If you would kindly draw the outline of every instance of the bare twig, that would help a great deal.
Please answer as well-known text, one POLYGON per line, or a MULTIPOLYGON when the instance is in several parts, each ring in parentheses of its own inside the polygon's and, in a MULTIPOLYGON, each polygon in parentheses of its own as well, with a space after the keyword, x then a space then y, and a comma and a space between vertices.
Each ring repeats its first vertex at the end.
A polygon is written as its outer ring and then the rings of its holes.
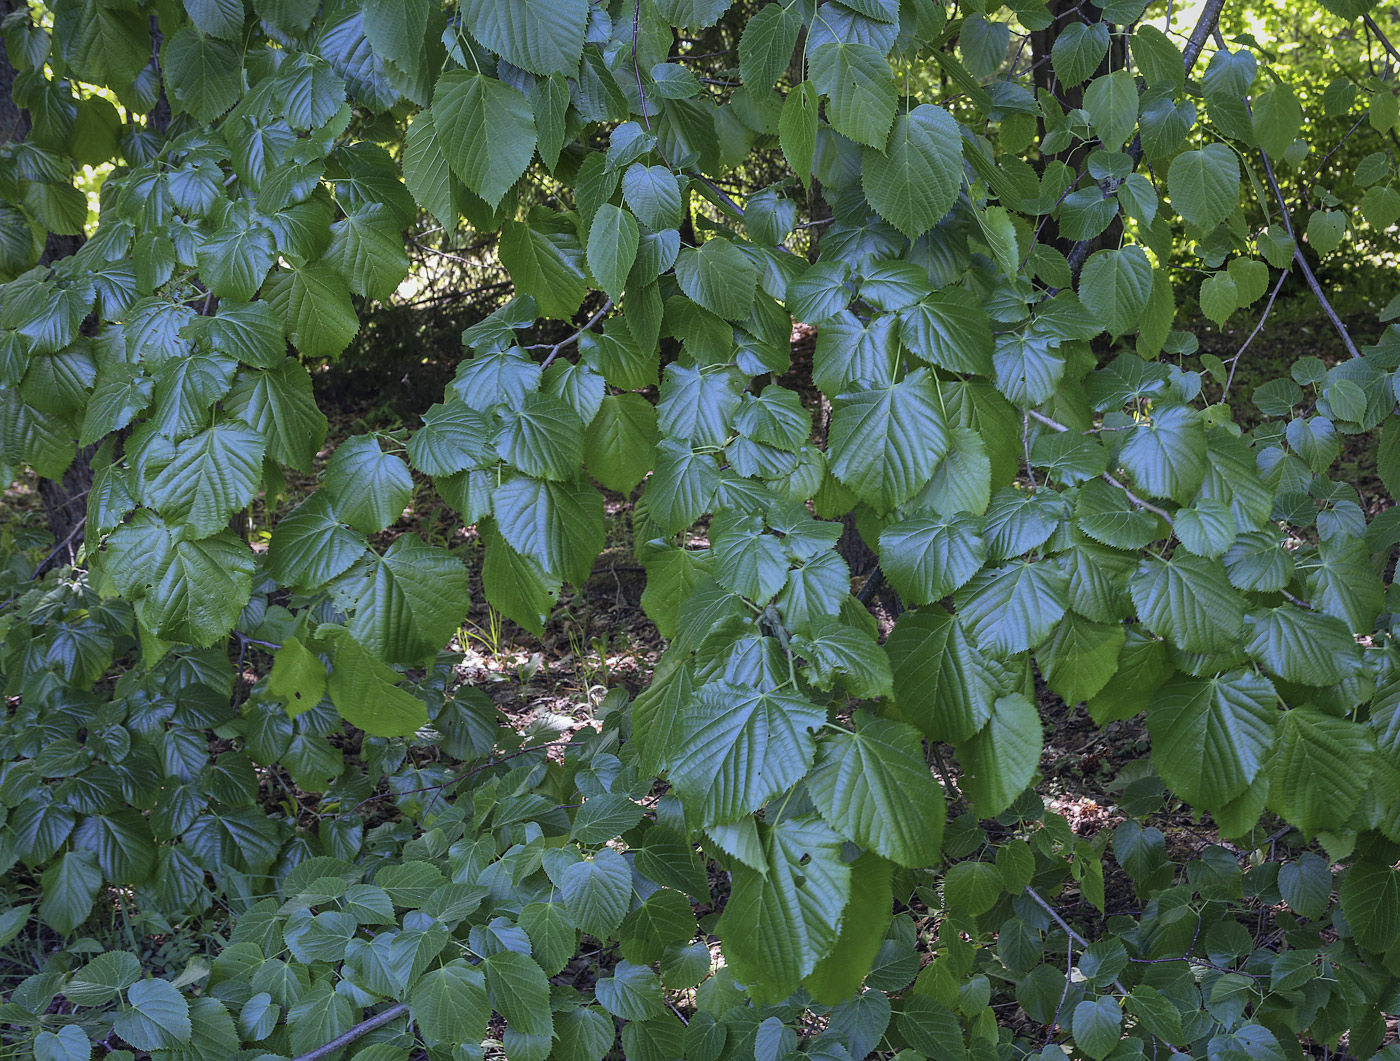
POLYGON ((1106 472, 1100 477, 1111 485, 1123 491, 1130 503, 1143 510, 1158 516, 1170 526, 1174 527, 1174 521, 1171 515, 1162 509, 1137 497, 1130 488, 1109 473, 1106 472))
POLYGON ((1343 322, 1331 304, 1307 261, 1294 230, 1288 208, 1279 186, 1270 159, 1261 148, 1260 155, 1267 181, 1280 207, 1282 222, 1287 233, 1294 242, 1294 256, 1311 290, 1352 358, 1358 359, 1363 357, 1352 340, 1343 322))
POLYGON ((398 1003, 356 1025, 327 1043, 295 1058, 294 1061, 318 1061, 322 1058, 332 1055, 363 1036, 408 1014, 409 1006, 404 1003, 398 1003))
MULTIPOLYGON (((1028 884, 1023 891, 1052 918, 1067 935, 1069 939, 1079 944, 1081 948, 1086 949, 1090 946, 1089 941, 1072 928, 1054 908, 1036 891, 1028 884)), ((1125 998, 1129 993, 1120 980, 1115 979, 1112 984, 1125 998)))
POLYGON ((1221 402, 1224 403, 1232 386, 1238 364, 1242 355, 1262 330, 1270 314, 1279 292, 1291 270, 1292 260, 1288 264, 1282 271, 1271 293, 1264 309, 1256 325, 1244 342, 1230 360, 1230 370, 1222 389, 1221 402))
POLYGON ((579 329, 563 340, 550 347, 550 351, 542 364, 542 369, 548 367, 564 348, 574 342, 611 310, 613 303, 609 297, 603 304, 579 329))

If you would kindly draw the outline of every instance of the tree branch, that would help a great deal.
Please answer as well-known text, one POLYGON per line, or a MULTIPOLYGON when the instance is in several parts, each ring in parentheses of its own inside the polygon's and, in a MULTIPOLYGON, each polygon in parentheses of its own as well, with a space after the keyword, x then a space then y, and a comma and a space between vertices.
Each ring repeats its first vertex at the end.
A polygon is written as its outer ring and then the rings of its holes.
POLYGON ((550 351, 542 364, 542 369, 547 368, 565 347, 574 342, 610 311, 613 306, 612 299, 608 297, 596 313, 591 316, 587 322, 571 335, 550 347, 550 351))
POLYGON ((1323 291, 1304 254, 1293 227, 1290 214, 1267 153, 1260 149, 1260 155, 1267 181, 1279 205, 1284 228, 1294 243, 1294 256, 1309 286, 1352 358, 1362 358, 1361 354, 1352 340, 1344 324, 1323 291))
POLYGON ((293 1061, 318 1061, 322 1058, 332 1055, 363 1036, 409 1013, 409 1006, 404 1003, 398 1003, 356 1025, 327 1043, 293 1059, 293 1061))

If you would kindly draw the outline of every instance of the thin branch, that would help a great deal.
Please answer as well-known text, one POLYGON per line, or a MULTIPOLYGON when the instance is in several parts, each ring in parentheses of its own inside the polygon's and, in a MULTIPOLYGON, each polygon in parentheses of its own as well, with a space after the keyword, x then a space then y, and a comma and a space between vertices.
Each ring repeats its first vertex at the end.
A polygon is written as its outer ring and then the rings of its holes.
POLYGON ((608 298, 595 314, 591 316, 587 322, 571 335, 552 346, 541 367, 546 369, 553 362, 564 348, 574 342, 610 311, 613 305, 612 299, 608 298))
POLYGON ((356 1025, 327 1043, 293 1059, 293 1061, 318 1061, 337 1052, 363 1036, 409 1013, 409 1006, 405 1003, 398 1003, 356 1025))
POLYGON ((1400 61, 1400 52, 1382 31, 1369 14, 1363 14, 1363 22, 1376 37, 1386 52, 1396 59, 1400 61))
POLYGON ((1188 40, 1183 52, 1184 63, 1187 74, 1189 76, 1204 47, 1206 40, 1215 33, 1225 0, 1207 0, 1200 17, 1188 40))
MULTIPOLYGON (((1054 908, 1036 891, 1028 884, 1023 891, 1046 912, 1066 933, 1071 940, 1079 944, 1081 948, 1086 949, 1090 946, 1089 941, 1072 928, 1054 908)), ((1115 979, 1112 984, 1125 998, 1129 993, 1120 980, 1115 979)))
POLYGON ((736 220, 743 222, 745 218, 745 212, 732 197, 710 179, 699 173, 687 172, 686 176, 702 185, 711 192, 713 196, 719 200, 717 204, 732 214, 736 220))
POLYGON ((1123 491, 1130 503, 1139 508, 1158 516, 1174 529, 1174 521, 1171 515, 1162 509, 1137 497, 1130 488, 1106 471, 1101 477, 1105 481, 1123 491))
POLYGON ((1276 299, 1291 270, 1292 259, 1287 266, 1282 270, 1256 325, 1244 342, 1230 360, 1230 371, 1222 389, 1221 402, 1225 402, 1232 385, 1241 356, 1262 330, 1270 314, 1276 299))
POLYGON ((1352 358, 1357 359, 1363 357, 1352 340, 1344 324, 1326 296, 1304 255, 1302 247, 1295 234, 1289 211, 1276 178, 1268 154, 1261 149, 1260 154, 1267 181, 1279 205, 1285 230, 1294 243, 1294 258, 1298 263, 1312 291, 1352 358))
POLYGON ((634 15, 632 29, 632 55, 637 88, 639 94, 641 110, 647 130, 651 131, 648 107, 639 66, 638 53, 638 43, 641 0, 636 0, 634 7, 634 15))

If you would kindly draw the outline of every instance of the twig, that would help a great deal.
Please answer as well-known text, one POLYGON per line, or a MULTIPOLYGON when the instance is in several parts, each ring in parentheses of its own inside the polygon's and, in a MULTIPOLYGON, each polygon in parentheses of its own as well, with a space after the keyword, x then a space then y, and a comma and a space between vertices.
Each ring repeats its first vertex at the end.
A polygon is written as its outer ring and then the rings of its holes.
POLYGON ((1153 513, 1165 521, 1170 526, 1174 528, 1174 521, 1171 515, 1162 509, 1137 497, 1130 488, 1106 471, 1101 477, 1105 481, 1123 491, 1130 503, 1143 510, 1153 513))
POLYGON ((745 219, 745 213, 742 207, 722 189, 710 179, 701 174, 688 171, 687 176, 706 187, 712 194, 720 200, 718 204, 730 211, 736 219, 742 223, 745 219))
POLYGON ((85 529, 85 521, 80 521, 72 529, 64 539, 58 543, 54 547, 39 563, 27 580, 31 581, 50 570, 49 566, 64 549, 70 549, 70 559, 76 559, 76 552, 70 548, 75 540, 85 529))
POLYGON ((638 43, 641 0, 635 0, 632 33, 632 55, 637 86, 642 114, 646 128, 650 132, 651 128, 646 97, 640 72, 638 56, 638 43))
MULTIPOLYGON (((1201 15, 1188 40, 1183 55, 1185 73, 1189 77, 1207 41, 1216 31, 1225 0, 1206 0, 1201 15)), ((1067 256, 1067 261, 1071 275, 1077 281, 1079 271, 1093 247, 1094 239, 1084 239, 1076 242, 1067 256)), ((1127 151, 1135 169, 1142 156, 1143 150, 1140 133, 1134 137, 1127 151)), ((1108 198, 1116 192, 1122 180, 1109 180, 1104 187, 1104 199, 1108 198)), ((1046 293, 1052 296, 1063 289, 1051 288, 1046 293)))
POLYGON ((1238 364, 1242 355, 1252 342, 1260 333, 1270 314, 1279 292, 1291 270, 1292 259, 1287 266, 1282 270, 1263 311, 1255 327, 1235 354, 1230 360, 1230 370, 1222 389, 1221 402, 1224 403, 1232 386, 1238 364))
POLYGON ((1260 154, 1267 181, 1280 207, 1282 220, 1285 230, 1294 243, 1294 258, 1298 263, 1312 291, 1352 358, 1359 360, 1362 356, 1352 340, 1346 328, 1323 291, 1306 258, 1293 228, 1289 211, 1277 181, 1268 154, 1261 149, 1260 154))
POLYGON ((1397 60, 1400 60, 1400 52, 1381 30, 1369 14, 1362 14, 1363 21, 1367 28, 1374 34, 1385 51, 1397 60))
MULTIPOLYGON (((1066 932, 1069 939, 1079 944, 1082 949, 1087 949, 1090 945, 1088 941, 1068 924, 1054 908, 1041 896, 1028 884, 1023 891, 1035 902, 1066 932)), ((1129 993, 1120 980, 1115 979, 1112 984, 1125 998, 1129 993)))
POLYGON ((333 1054, 365 1035, 409 1013, 409 1006, 405 1003, 398 1003, 354 1026, 324 1045, 296 1057, 292 1061, 315 1061, 333 1054))
POLYGON ((233 636, 237 638, 242 645, 252 645, 274 650, 279 650, 283 647, 282 644, 263 640, 259 640, 248 636, 239 631, 232 631, 233 636))
POLYGON ((548 355, 543 362, 541 368, 547 368, 565 347, 574 342, 585 332, 589 330, 599 320, 610 311, 613 305, 612 299, 608 297, 596 313, 591 316, 587 322, 571 335, 552 346, 548 355))

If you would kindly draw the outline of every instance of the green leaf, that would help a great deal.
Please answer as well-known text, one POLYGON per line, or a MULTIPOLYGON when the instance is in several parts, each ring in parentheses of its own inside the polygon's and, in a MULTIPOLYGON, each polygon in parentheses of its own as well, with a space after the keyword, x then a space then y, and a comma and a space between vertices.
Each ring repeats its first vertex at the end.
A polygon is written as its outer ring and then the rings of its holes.
POLYGON ((1000 872, 993 863, 973 860, 966 860, 949 867, 944 879, 944 889, 946 905, 974 917, 980 916, 994 907, 1004 891, 1004 884, 1000 872))
POLYGON ((454 230, 462 209, 463 192, 457 178, 452 174, 432 109, 428 107, 415 115, 409 125, 405 139, 402 163, 404 182, 414 199, 448 231, 454 230))
POLYGON ((1034 704, 1023 694, 997 698, 992 710, 990 720, 980 732, 958 747, 959 759, 968 772, 962 782, 963 791, 971 799, 980 818, 995 817, 1007 809, 1031 782, 1040 760, 1043 738, 1039 715, 1034 704))
POLYGON ((40 1031, 34 1040, 33 1051, 35 1061, 88 1061, 91 1056, 91 1044, 81 1028, 74 1025, 62 1026, 57 1032, 40 1031))
POLYGON ((246 370, 240 373, 224 402, 224 409, 230 416, 242 420, 267 440, 267 457, 309 474, 313 461, 325 440, 328 425, 313 396, 311 378, 306 368, 294 359, 284 357, 276 367, 267 371, 246 370))
MULTIPOLYGON (((528 99, 519 90, 476 72, 458 69, 445 72, 436 83, 432 107, 434 124, 452 170, 493 209, 522 175, 533 157, 537 135, 528 99)), ((566 11, 580 0, 567 0, 559 6, 566 11)), ((507 7, 519 7, 521 0, 505 0, 507 7)))
POLYGON ((554 902, 536 902, 525 906, 518 919, 518 924, 529 935, 532 955, 547 975, 557 975, 574 955, 578 946, 578 929, 562 903, 554 902))
POLYGON ((259 225, 246 226, 239 225, 217 230, 200 245, 197 256, 200 278, 212 292, 220 297, 245 302, 251 299, 262 285, 276 259, 276 247, 272 232, 259 225))
POLYGON ((427 973, 414 985, 410 998, 410 1010, 413 1019, 426 1043, 476 1043, 485 1038, 491 1013, 483 973, 459 958, 427 973))
POLYGON ((547 394, 528 394, 517 408, 503 410, 500 425, 495 437, 495 448, 500 458, 527 475, 555 481, 571 480, 577 477, 584 440, 582 419, 564 400, 547 394))
POLYGON ((483 587, 488 603, 503 615, 538 636, 543 636, 543 627, 557 601, 562 584, 561 578, 547 574, 538 562, 520 554, 503 539, 493 520, 486 519, 479 525, 485 547, 482 572, 483 587))
POLYGON ((981 653, 972 647, 960 622, 941 608, 931 607, 901 614, 885 646, 891 662, 895 706, 899 717, 919 727, 928 739, 953 743, 967 739, 985 726, 991 715, 994 687, 981 653))
POLYGON ((1107 150, 1118 151, 1132 135, 1138 116, 1138 94, 1136 82, 1127 70, 1120 69, 1095 78, 1084 91, 1083 106, 1093 122, 1094 130, 1107 150))
POLYGON ((1286 604, 1274 608, 1251 613, 1245 617, 1251 636, 1246 650, 1263 664, 1265 668, 1285 681, 1319 687, 1335 686, 1353 676, 1360 667, 1360 651, 1347 625, 1336 617, 1286 604))
POLYGON ((655 0, 657 10, 669 24, 693 30, 703 29, 714 24, 729 7, 734 0, 655 0))
POLYGON ((915 517, 891 524, 880 533, 879 548, 882 570, 903 601, 913 604, 932 604, 965 585, 983 566, 986 560, 986 551, 979 520, 964 513, 948 518, 915 517))
POLYGON ((775 83, 788 69, 803 23, 801 15, 795 8, 780 3, 766 5, 747 21, 739 40, 739 61, 740 77, 744 86, 755 93, 764 93, 772 89, 775 83))
POLYGON ((742 320, 750 314, 759 277, 759 269, 752 259, 739 248, 722 237, 714 236, 707 240, 698 248, 683 248, 675 266, 675 275, 684 293, 702 307, 727 320, 742 320))
POLYGON ((327 691, 338 712, 344 719, 372 736, 411 736, 428 723, 424 702, 396 686, 400 676, 365 650, 342 628, 322 627, 317 635, 334 641, 336 649, 329 675, 327 691))
POLYGON ((1150 630, 1180 648, 1192 652, 1210 652, 1228 650, 1237 644, 1242 633, 1245 607, 1244 600, 1230 586, 1222 564, 1197 557, 1184 556, 1165 561, 1154 558, 1145 559, 1129 581, 1129 591, 1139 619, 1150 630))
POLYGON ((1391 949, 1400 937, 1400 872, 1391 866, 1359 859, 1348 871, 1340 890, 1341 904, 1354 937, 1361 946, 1377 955, 1391 949))
POLYGON ((533 297, 541 316, 568 318, 578 309, 588 291, 584 267, 585 253, 572 229, 547 228, 516 221, 507 221, 502 228, 499 249, 501 262, 509 272, 518 292, 533 297))
POLYGON ((599 979, 595 988, 598 1000, 613 1016, 629 1021, 644 1021, 658 1017, 666 1012, 660 979, 649 967, 623 961, 615 965, 612 976, 599 979))
POLYGON ((761 517, 726 510, 717 515, 711 523, 710 537, 716 569, 716 580, 723 586, 756 602, 766 602, 781 590, 788 579, 789 561, 777 536, 765 533, 761 517))
POLYGON ((1184 59, 1178 46, 1165 33, 1153 26, 1139 25, 1134 31, 1131 38, 1132 56, 1138 68, 1143 74, 1148 87, 1153 89, 1166 84, 1178 91, 1184 87, 1185 79, 1184 59))
POLYGON ((787 94, 779 119, 779 138, 781 150, 791 169, 806 184, 810 185, 816 149, 819 101, 818 93, 811 81, 804 81, 787 94))
POLYGON ((129 1005, 118 1014, 113 1023, 113 1032, 136 1049, 146 1051, 179 1047, 189 1043, 192 1031, 189 1003, 170 982, 162 980, 144 980, 133 984, 128 992, 129 1005))
POLYGON ((409 262, 401 227, 392 209, 382 203, 367 203, 331 226, 331 240, 324 259, 348 281, 351 291, 371 299, 384 301, 391 296, 408 274, 409 262))
POLYGON ((1036 650, 1036 660, 1048 686, 1070 705, 1089 700, 1100 693, 1117 672, 1119 655, 1127 637, 1123 625, 1092 622, 1070 611, 1056 628, 1052 636, 1036 650))
MULTIPOLYGON (((818 45, 808 56, 809 77, 816 90, 828 98, 827 118, 833 129, 849 138, 882 152, 889 139, 896 112, 896 91, 890 67, 884 55, 872 45, 860 43, 831 42, 818 45)), ((961 158, 960 141, 955 156, 961 158)))
POLYGON ((993 340, 990 322, 985 312, 971 293, 960 288, 945 288, 925 297, 919 303, 900 312, 900 336, 905 345, 921 359, 935 366, 954 372, 990 375, 992 371, 993 340))
MULTIPOLYGON (((876 145, 863 150, 862 185, 871 206, 912 241, 930 229, 950 211, 962 184, 962 140, 957 121, 944 109, 930 104, 922 104, 894 119, 886 144, 880 136, 854 138, 876 145)), ((845 45, 823 45, 816 50, 816 56, 828 49, 845 45)))
POLYGON ((500 0, 492 3, 465 5, 461 10, 471 34, 489 49, 521 69, 540 75, 556 74, 577 75, 589 13, 588 0, 500 0))
POLYGON ((1120 461, 1143 490, 1158 497, 1168 497, 1185 503, 1201 484, 1206 470, 1206 438, 1200 415, 1196 410, 1185 406, 1168 406, 1155 412, 1151 422, 1137 426, 1129 432, 1120 454, 1120 461))
POLYGON ((244 23, 244 5, 242 0, 191 0, 186 6, 186 10, 195 26, 202 34, 235 41, 241 34, 244 23))
POLYGON ((1293 910, 1304 917, 1312 919, 1320 918, 1326 911, 1331 899, 1333 884, 1332 872, 1327 861, 1317 854, 1305 852, 1295 861, 1286 862, 1279 867, 1278 884, 1280 895, 1293 910))
POLYGON ((1181 1015, 1173 1003, 1161 992, 1149 985, 1136 986, 1126 1000, 1127 1007, 1138 1019, 1147 1032, 1171 1045, 1184 1045, 1187 1039, 1182 1023, 1181 1015))
POLYGON ((1087 1000, 1077 1004, 1071 1017, 1071 1029, 1076 1043, 1081 1050, 1096 1061, 1102 1061, 1118 1044, 1122 1035, 1122 1015, 1119 1004, 1114 998, 1104 996, 1094 1000, 1087 1000))
POLYGON ((289 336, 300 352, 307 358, 334 358, 342 352, 359 331, 359 319, 354 309, 345 279, 326 262, 315 262, 307 265, 274 272, 264 284, 264 296, 273 309, 287 322, 289 336))
POLYGON ((840 859, 841 838, 815 817, 784 819, 776 825, 760 824, 758 828, 769 868, 766 874, 740 864, 733 866, 731 895, 717 925, 726 961, 737 977, 748 986, 756 1002, 780 1000, 788 996, 834 947, 850 887, 850 868, 840 859))
POLYGON ((1051 55, 1055 75, 1065 87, 1077 86, 1089 78, 1100 65, 1107 53, 1110 40, 1109 25, 1104 22, 1089 23, 1075 22, 1065 26, 1054 39, 1051 55))
POLYGON ((365 552, 366 540, 339 520, 326 493, 318 491, 309 497, 291 513, 279 521, 273 533, 268 556, 269 571, 280 584, 310 589, 320 588, 350 568, 365 552))
POLYGON ((1233 150, 1224 144, 1212 143, 1199 150, 1182 152, 1172 161, 1168 173, 1168 188, 1174 209, 1191 224, 1202 230, 1214 229, 1235 207, 1238 199, 1240 178, 1239 164, 1233 150))
POLYGON ((624 172, 621 183, 625 202, 640 223, 655 232, 679 226, 682 219, 682 194, 676 176, 664 166, 648 166, 635 162, 624 172))
POLYGON ((1102 250, 1091 255, 1081 271, 1078 293, 1086 309, 1115 337, 1136 330, 1148 305, 1153 283, 1152 267, 1139 245, 1131 245, 1121 250, 1102 250))
POLYGON ((941 843, 945 813, 943 792, 925 762, 919 733, 908 725, 858 714, 855 731, 823 741, 816 764, 806 781, 815 806, 827 822, 842 835, 896 863, 913 868, 935 865, 941 843))
POLYGON ((1260 149, 1274 158, 1280 158, 1298 135, 1303 123, 1303 109, 1292 89, 1284 82, 1277 82, 1254 98, 1251 105, 1253 130, 1260 149))
POLYGON ((408 456, 415 469, 436 476, 445 476, 456 472, 487 467, 494 462, 494 455, 488 444, 492 426, 489 418, 457 399, 432 406, 423 416, 423 427, 414 433, 407 445, 408 456))
POLYGON ((553 1025, 549 996, 549 983, 540 967, 528 956, 512 951, 501 951, 485 958, 480 967, 484 969, 491 1008, 505 1018, 515 1030, 528 1035, 552 1035, 553 1025))
POLYGON ((1283 713, 1270 766, 1269 806, 1310 837, 1322 830, 1341 829, 1359 802, 1371 775, 1369 757, 1374 747, 1369 729, 1360 724, 1334 717, 1309 708, 1294 708, 1283 713))
POLYGON ((220 116, 236 103, 241 93, 241 60, 238 52, 228 43, 204 36, 190 26, 178 31, 166 41, 162 57, 166 83, 176 107, 190 114, 198 123, 207 124, 220 116))
POLYGON ((938 1061, 962 1061, 967 1055, 964 1045, 962 1028, 955 1013, 934 999, 921 994, 910 994, 906 999, 898 1020, 900 1032, 918 1052, 918 1056, 922 1056, 938 1061))
POLYGON ((604 847, 591 858, 572 863, 565 867, 557 880, 562 900, 580 929, 598 939, 608 939, 614 934, 630 906, 632 895, 632 878, 630 866, 614 849, 604 847))
POLYGON ((840 933, 833 948, 816 966, 802 984, 816 1000, 826 1005, 834 1005, 855 995, 876 958, 890 921, 892 864, 867 850, 850 865, 850 897, 841 916, 840 933))
POLYGON ((595 489, 586 483, 552 482, 519 477, 507 481, 496 489, 494 497, 495 517, 503 538, 519 553, 537 562, 545 571, 580 586, 585 582, 604 543, 603 498, 595 489))
POLYGON ((910 499, 927 482, 949 445, 937 393, 926 375, 917 371, 902 381, 877 388, 849 391, 838 397, 831 422, 829 448, 832 474, 878 511, 883 513, 910 499))
POLYGON ((63 987, 64 996, 78 1005, 89 1006, 103 1005, 142 978, 140 964, 135 955, 122 951, 112 951, 97 956, 85 966, 70 976, 63 987))
POLYGON ((1060 568, 1049 562, 1020 561, 983 570, 954 595, 959 614, 974 640, 984 649, 1002 657, 1035 648, 1049 635, 1066 611, 1068 578, 1060 568))
POLYGON ((678 891, 663 889, 656 892, 627 916, 620 927, 618 935, 621 952, 627 960, 639 964, 663 961, 668 948, 673 945, 688 943, 696 935, 697 923, 688 898, 678 891))
POLYGON ((411 499, 413 487, 411 475, 403 460, 383 452, 377 439, 361 434, 346 440, 337 447, 328 464, 323 478, 324 486, 335 507, 336 514, 352 527, 366 534, 376 533, 397 520, 411 499))
POLYGON ((136 601, 138 619, 146 630, 170 641, 181 641, 205 648, 228 633, 248 600, 254 563, 248 547, 228 531, 197 541, 185 540, 182 529, 173 530, 152 514, 143 510, 130 522, 119 527, 107 541, 104 564, 119 592, 136 601))
POLYGON ((636 259, 639 242, 639 230, 636 219, 625 209, 606 203, 600 206, 589 231, 587 250, 588 267, 601 286, 615 301, 620 300, 629 275, 636 259))
POLYGON ((51 928, 63 935, 68 935, 85 922, 91 912, 96 893, 102 882, 102 874, 98 867, 95 853, 83 850, 69 850, 44 870, 41 878, 42 894, 38 910, 40 919, 51 928))
POLYGON ((283 701, 289 715, 293 717, 318 705, 326 693, 326 664, 295 636, 286 640, 276 654, 272 669, 267 679, 267 690, 269 694, 283 701))
POLYGON ((720 680, 700 688, 684 706, 676 723, 668 775, 673 786, 699 821, 709 824, 734 821, 754 811, 804 777, 814 758, 815 746, 811 731, 824 724, 827 712, 793 693, 756 690, 720 680), (715 770, 717 762, 725 764, 723 770, 715 770))
MULTIPOLYGON (((863 699, 873 699, 891 693, 892 679, 888 660, 868 631, 851 626, 830 614, 812 614, 808 620, 808 636, 795 636, 791 644, 810 664, 807 677, 819 689, 830 689, 839 675, 850 695, 863 699)), ((824 556, 832 559, 839 578, 833 603, 825 605, 833 611, 840 609, 849 592, 849 574, 844 562, 830 554, 819 554, 818 561, 824 556)), ((784 616, 791 621, 794 610, 788 607, 784 616)), ((804 570, 809 570, 815 565, 793 572, 793 581, 804 570)), ((809 606, 809 614, 816 611, 816 606, 809 606)))
POLYGON ((1152 738, 1152 761, 1162 779, 1185 801, 1208 810, 1223 806, 1246 790, 1267 763, 1277 724, 1277 698, 1271 682, 1256 673, 1240 670, 1202 679, 1178 677, 1154 692, 1147 705, 1147 722, 1152 738))
POLYGON ((210 536, 226 526, 232 513, 248 507, 262 479, 262 465, 265 443, 260 434, 237 422, 224 421, 176 445, 171 461, 146 489, 146 500, 170 522, 183 521, 193 537, 210 536))
POLYGON ((349 629, 360 643, 390 663, 417 664, 435 655, 459 628, 469 605, 469 574, 464 564, 445 549, 427 545, 411 534, 397 538, 378 562, 373 565, 355 604, 349 629))

